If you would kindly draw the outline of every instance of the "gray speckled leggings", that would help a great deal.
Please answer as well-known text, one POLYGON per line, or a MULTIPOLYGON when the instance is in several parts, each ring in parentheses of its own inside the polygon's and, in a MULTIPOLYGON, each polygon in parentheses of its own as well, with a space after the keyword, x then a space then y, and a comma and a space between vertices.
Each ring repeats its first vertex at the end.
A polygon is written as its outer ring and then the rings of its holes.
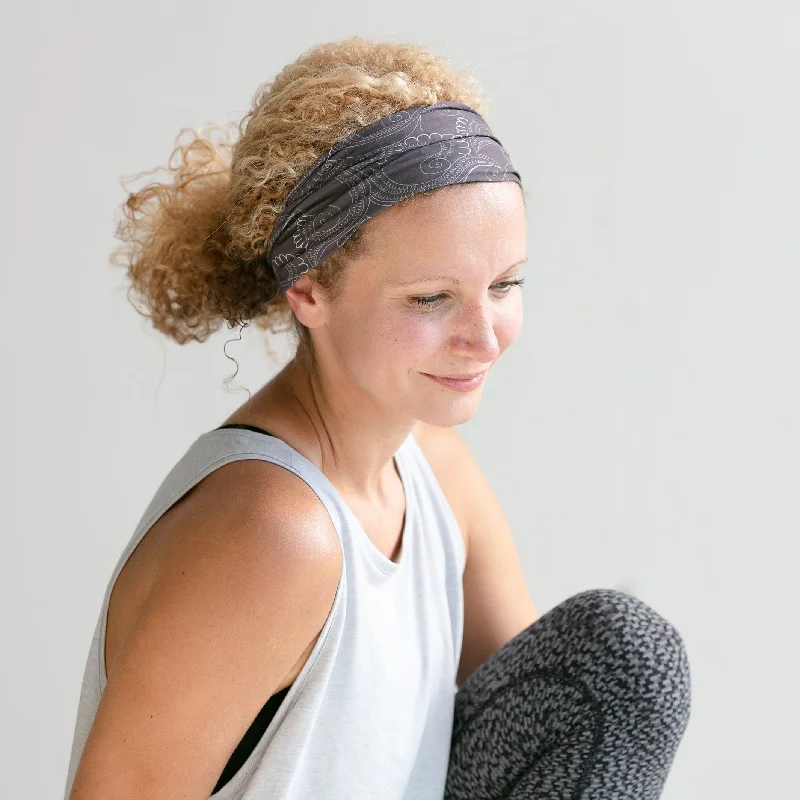
POLYGON ((595 589, 572 596, 548 612, 496 652, 472 674, 457 692, 445 800, 652 800, 659 797, 690 715, 690 674, 685 645, 674 627, 642 601, 619 590, 595 589))

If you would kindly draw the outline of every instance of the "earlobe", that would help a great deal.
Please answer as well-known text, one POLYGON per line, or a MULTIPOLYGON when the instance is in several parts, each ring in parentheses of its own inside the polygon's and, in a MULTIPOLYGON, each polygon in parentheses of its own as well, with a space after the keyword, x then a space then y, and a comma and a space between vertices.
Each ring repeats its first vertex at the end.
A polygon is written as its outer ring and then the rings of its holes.
POLYGON ((322 323, 322 317, 323 309, 312 281, 305 274, 286 291, 287 301, 298 319, 302 324, 309 328, 319 327, 322 323))

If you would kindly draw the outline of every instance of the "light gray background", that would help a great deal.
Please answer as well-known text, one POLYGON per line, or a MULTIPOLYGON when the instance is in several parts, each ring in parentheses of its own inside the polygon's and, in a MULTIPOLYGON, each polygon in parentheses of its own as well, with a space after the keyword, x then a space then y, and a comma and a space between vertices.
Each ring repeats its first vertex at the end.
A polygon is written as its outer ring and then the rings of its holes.
MULTIPOLYGON (((241 116, 257 86, 311 45, 356 34, 425 44, 474 72, 490 94, 490 123, 510 152, 531 196, 524 333, 492 372, 478 415, 461 428, 506 509, 540 613, 586 587, 617 586, 639 595, 677 625, 687 643, 693 671, 693 712, 663 797, 670 799, 789 797, 798 745, 797 584, 800 479, 799 150, 800 7, 795 3, 692 0, 451 3, 215 3, 167 1, 18 4, 3 26, 2 298, 4 315, 0 583, 2 590, 2 790, 8 799, 62 796, 82 671, 109 574, 157 485, 198 434, 216 425, 246 397, 221 385, 236 369, 222 348, 237 332, 224 329, 206 344, 179 347, 161 339, 126 302, 121 273, 108 265, 116 208, 124 197, 117 178, 164 164, 180 129, 241 116)), ((241 364, 234 385, 255 389, 275 372, 251 328, 226 348, 241 364)))

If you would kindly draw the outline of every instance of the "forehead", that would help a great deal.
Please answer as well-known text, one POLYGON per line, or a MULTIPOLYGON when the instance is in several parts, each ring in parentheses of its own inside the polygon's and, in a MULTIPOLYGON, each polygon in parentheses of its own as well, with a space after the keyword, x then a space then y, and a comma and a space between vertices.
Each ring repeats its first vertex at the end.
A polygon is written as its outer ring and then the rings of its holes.
POLYGON ((412 201, 392 206, 365 223, 367 251, 364 255, 372 262, 379 260, 385 263, 384 278, 398 278, 393 272, 405 275, 416 265, 423 267, 474 264, 481 265, 502 263, 504 268, 525 257, 525 206, 521 188, 515 181, 477 182, 444 187, 428 194, 415 196, 412 201))

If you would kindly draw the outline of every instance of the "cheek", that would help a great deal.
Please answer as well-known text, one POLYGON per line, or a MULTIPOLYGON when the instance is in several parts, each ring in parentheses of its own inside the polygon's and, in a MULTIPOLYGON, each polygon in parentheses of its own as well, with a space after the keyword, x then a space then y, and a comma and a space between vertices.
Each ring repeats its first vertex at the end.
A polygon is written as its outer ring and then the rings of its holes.
POLYGON ((426 315, 402 312, 386 316, 377 328, 371 342, 372 354, 372 376, 383 375, 382 383, 399 391, 406 386, 409 374, 417 371, 420 365, 429 364, 436 359, 447 341, 446 327, 442 319, 436 320, 435 315, 426 315))
POLYGON ((395 354, 406 363, 415 363, 424 362, 430 357, 440 351, 447 341, 448 335, 446 323, 439 314, 420 314, 412 312, 400 315, 391 326, 391 338, 394 343, 395 354))
POLYGON ((425 361, 440 350, 447 341, 447 331, 444 321, 434 315, 423 315, 401 310, 395 313, 384 308, 381 313, 367 316, 353 316, 341 322, 336 331, 336 348, 353 373, 363 376, 392 373, 425 361))
MULTIPOLYGON (((419 314, 412 313, 402 313, 395 319, 387 318, 379 322, 374 329, 371 343, 376 352, 376 358, 386 360, 387 353, 398 364, 425 363, 447 348, 450 341, 455 334, 452 323, 444 315, 435 313, 419 314)), ((496 307, 492 321, 492 327, 500 349, 505 350, 517 339, 521 331, 523 320, 523 311, 521 297, 496 307)))
MULTIPOLYGON (((453 334, 452 323, 442 314, 400 310, 395 313, 384 308, 380 314, 354 316, 342 321, 336 332, 337 350, 351 373, 368 382, 380 374, 385 375, 412 368, 416 365, 430 363, 446 348, 453 334)), ((492 323, 494 334, 502 352, 518 338, 522 326, 523 316, 521 297, 496 307, 492 323)))

